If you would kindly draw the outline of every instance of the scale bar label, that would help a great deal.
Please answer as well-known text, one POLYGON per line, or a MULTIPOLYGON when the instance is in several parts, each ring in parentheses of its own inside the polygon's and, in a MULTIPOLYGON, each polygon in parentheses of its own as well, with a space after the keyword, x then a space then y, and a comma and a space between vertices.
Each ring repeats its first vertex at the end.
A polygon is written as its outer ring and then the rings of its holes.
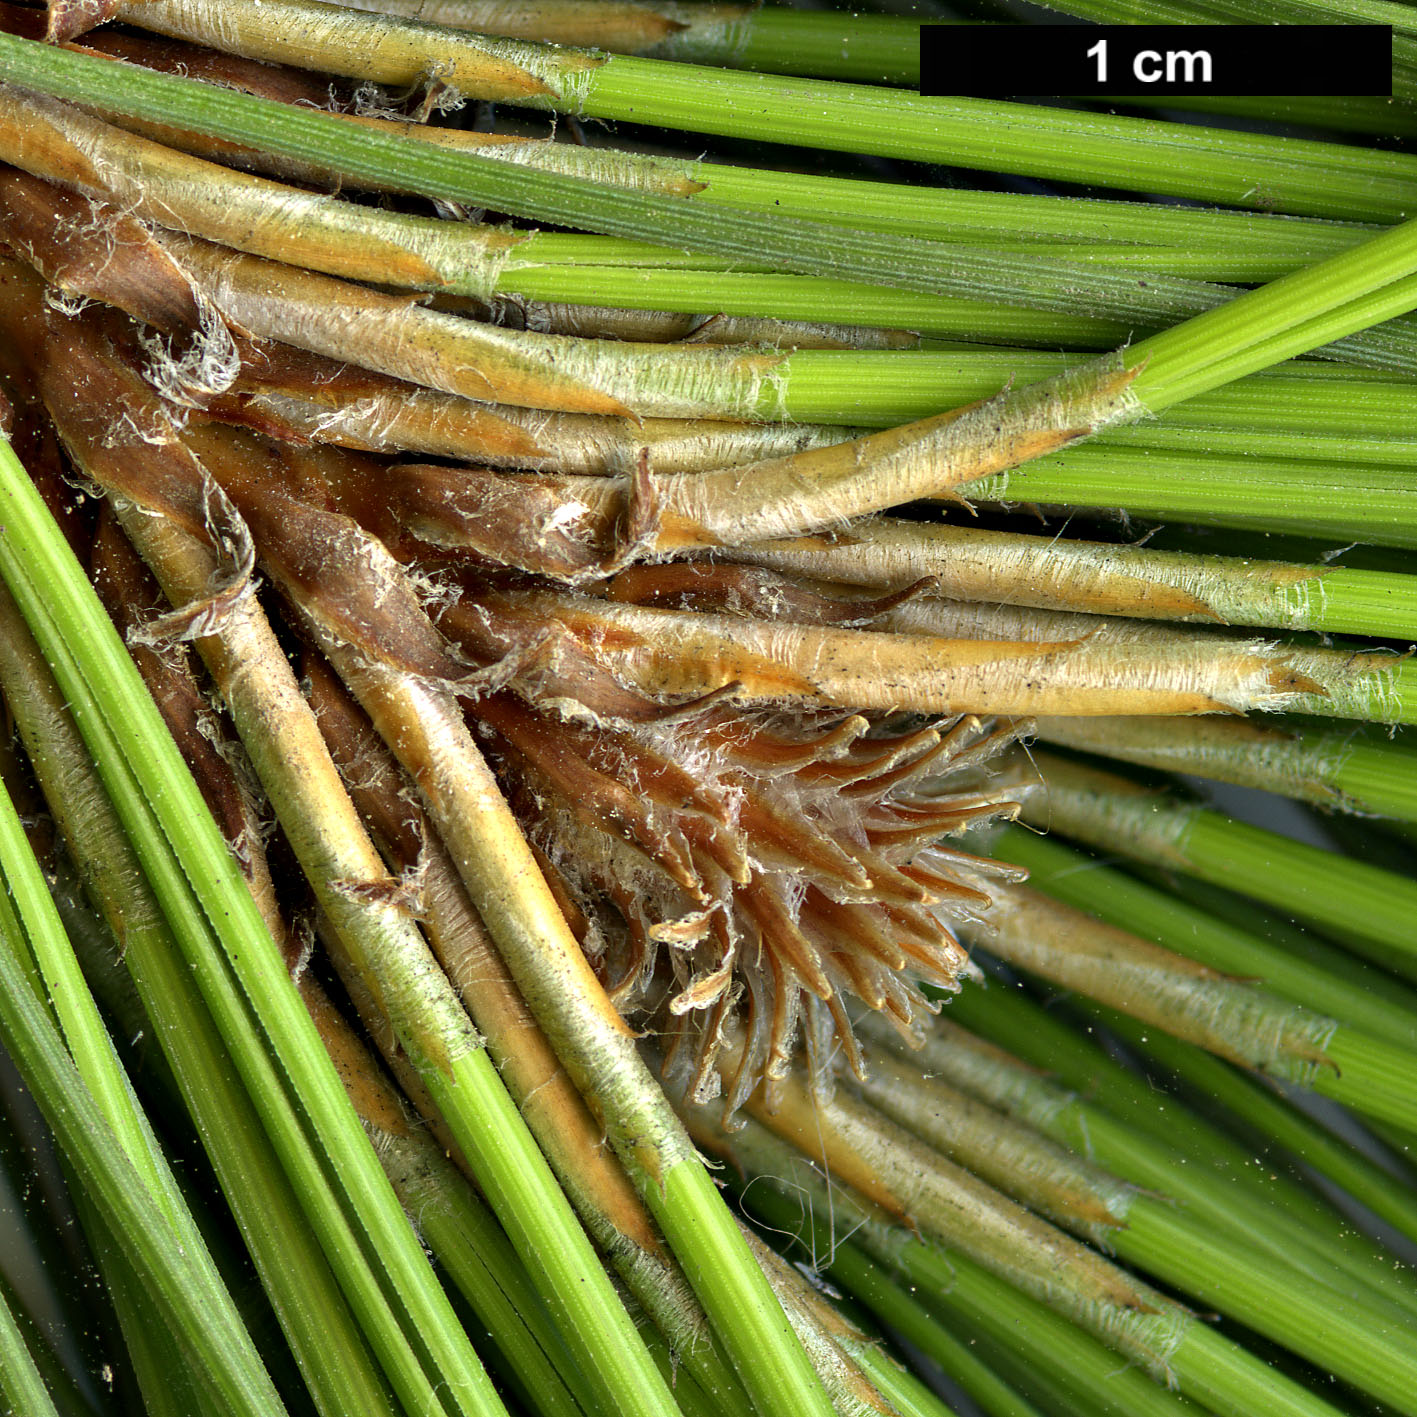
POLYGON ((961 95, 996 98, 1011 95, 1106 97, 1130 95, 1391 96, 1392 28, 1384 25, 1149 26, 1083 25, 986 25, 924 26, 921 31, 921 93, 928 96, 961 95))

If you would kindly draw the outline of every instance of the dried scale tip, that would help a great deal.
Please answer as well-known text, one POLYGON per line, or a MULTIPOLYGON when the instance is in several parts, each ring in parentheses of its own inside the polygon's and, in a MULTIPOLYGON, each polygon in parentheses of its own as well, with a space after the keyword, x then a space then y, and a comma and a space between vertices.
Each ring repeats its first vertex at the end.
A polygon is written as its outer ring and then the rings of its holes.
POLYGON ((662 1039, 666 1072, 699 1102, 723 1095, 725 1120, 730 1120, 762 1080, 770 1099, 790 1067, 801 1033, 814 1086, 829 1093, 833 1057, 839 1046, 857 1073, 864 1069, 847 1011, 850 998, 880 1012, 909 1037, 917 1037, 931 1005, 913 985, 912 976, 953 992, 968 965, 949 923, 988 907, 990 880, 1010 869, 953 849, 938 838, 972 823, 1016 810, 990 783, 985 764, 1014 734, 971 716, 933 724, 893 716, 754 712, 720 702, 634 723, 570 722, 507 693, 479 702, 473 714, 516 811, 572 909, 579 935, 605 987, 628 1018, 662 1039))

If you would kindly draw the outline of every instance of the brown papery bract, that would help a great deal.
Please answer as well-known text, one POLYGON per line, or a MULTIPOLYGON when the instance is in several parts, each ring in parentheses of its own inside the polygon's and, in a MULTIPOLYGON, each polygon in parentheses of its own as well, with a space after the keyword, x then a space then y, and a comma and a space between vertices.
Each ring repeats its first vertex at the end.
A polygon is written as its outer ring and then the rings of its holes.
POLYGON ((1326 567, 1155 550, 1136 544, 1120 545, 879 517, 856 522, 838 532, 730 547, 723 553, 736 559, 791 574, 877 587, 892 587, 935 576, 942 594, 959 599, 999 602, 1102 615, 1305 627, 1306 595, 1291 607, 1296 587, 1318 588, 1326 567))
POLYGON ((752 12, 748 5, 708 3, 645 3, 641 0, 540 0, 511 6, 497 0, 380 0, 364 0, 360 8, 446 26, 519 38, 606 49, 616 52, 641 53, 691 28, 725 29, 746 19, 752 12))
POLYGON ((78 190, 133 217, 262 255, 355 279, 420 289, 457 289, 490 292, 502 258, 522 238, 508 230, 393 214, 251 175, 171 149, 47 97, 0 84, 0 156, 35 175, 78 190))
MULTIPOLYGON (((735 695, 745 701, 789 702, 816 709, 833 705, 890 712, 1004 714, 1197 713, 1282 705, 1286 695, 1312 686, 1312 681, 1286 670, 1283 657, 1244 643, 1219 645, 1209 661, 1197 664, 1182 653, 1161 657, 1145 645, 1111 644, 1091 636, 1093 626, 1070 638, 1038 640, 1015 637, 981 638, 831 627, 616 604, 562 591, 506 591, 481 601, 488 613, 504 615, 505 645, 526 644, 535 624, 551 620, 621 681, 645 694, 685 700, 736 685, 735 695)), ((475 618, 471 612, 443 620, 457 634, 475 618)))
MULTIPOLYGON (((481 465, 596 475, 632 473, 643 453, 659 472, 694 472, 786 454, 843 440, 843 431, 833 427, 646 418, 634 422, 611 416, 583 415, 488 404, 411 384, 269 341, 250 352, 231 397, 206 403, 213 416, 243 423, 283 440, 325 442, 365 451, 427 455, 481 465)), ((477 475, 466 468, 463 475, 472 483, 477 475)))
POLYGON ((1281 1000, 1246 982, 1230 979, 1201 964, 1100 921, 1082 911, 1025 887, 1010 885, 997 888, 992 902, 966 929, 971 939, 1012 964, 1036 973, 1067 990, 1081 993, 1239 1064, 1305 1083, 1325 1060, 1322 1047, 1337 1026, 1333 1021, 1281 1000))
MULTIPOLYGON (((42 276, 43 284, 32 278, 20 284, 32 302, 42 301, 46 284, 64 296, 97 299, 169 334, 195 334, 203 324, 200 298, 183 270, 156 241, 143 223, 112 210, 99 215, 88 200, 18 170, 0 167, 0 241, 42 276)), ((7 269, 15 264, 6 258, 7 269)))
POLYGON ((182 39, 213 44, 229 52, 262 61, 299 64, 318 52, 322 69, 405 89, 421 84, 434 69, 448 86, 497 101, 510 102, 559 93, 578 75, 593 71, 604 59, 592 54, 568 54, 562 63, 546 63, 530 45, 432 29, 423 25, 300 0, 283 0, 280 7, 248 0, 118 0, 112 14, 141 28, 182 39))
POLYGON ((1127 391, 1135 374, 1104 361, 1025 390, 854 440, 690 476, 655 474, 646 461, 617 493, 588 479, 566 479, 552 498, 534 478, 477 474, 465 478, 443 468, 406 467, 394 495, 406 499, 419 536, 439 546, 461 546, 504 564, 573 580, 595 570, 610 571, 640 556, 671 554, 831 527, 920 496, 942 493, 994 469, 1016 465, 1136 416, 1141 406, 1127 391), (489 513, 504 521, 496 534, 488 534, 483 520, 489 513))

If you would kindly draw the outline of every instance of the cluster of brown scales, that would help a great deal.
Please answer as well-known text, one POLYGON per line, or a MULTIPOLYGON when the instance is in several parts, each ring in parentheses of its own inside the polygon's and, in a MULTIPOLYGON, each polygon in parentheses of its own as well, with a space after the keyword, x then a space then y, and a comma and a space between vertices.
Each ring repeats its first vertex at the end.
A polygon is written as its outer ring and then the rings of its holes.
POLYGON ((577 934, 619 1007, 661 1035, 668 1068, 700 1102, 719 1092, 719 1049, 734 1034, 736 1060, 725 1083, 727 1116, 735 1113, 761 1078, 771 1085, 788 1071, 800 1030, 815 1086, 826 1087, 837 1047, 862 1071, 848 1010, 858 1001, 912 1032, 927 1002, 914 979, 953 991, 966 956, 946 924, 951 913, 988 905, 987 877, 1007 868, 942 845, 941 835, 1002 810, 998 797, 975 771, 1010 733, 988 731, 973 717, 923 727, 860 715, 783 713, 720 702, 617 724, 579 722, 512 694, 499 694, 472 708, 518 814, 558 883, 577 934))

